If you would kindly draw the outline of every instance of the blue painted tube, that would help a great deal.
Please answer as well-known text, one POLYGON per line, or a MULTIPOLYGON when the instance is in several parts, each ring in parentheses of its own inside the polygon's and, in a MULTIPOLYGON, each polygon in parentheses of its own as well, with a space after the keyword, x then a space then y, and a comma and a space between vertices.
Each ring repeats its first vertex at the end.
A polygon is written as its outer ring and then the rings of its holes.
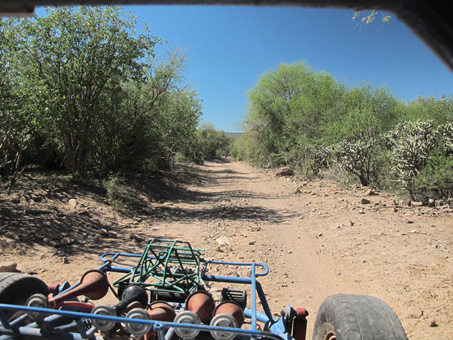
MULTIPOLYGON (((44 320, 48 325, 54 328, 64 325, 66 325, 74 319, 70 318, 66 317, 68 316, 55 315, 51 315, 47 317, 44 320)), ((28 327, 35 328, 39 325, 35 322, 28 324, 23 327, 28 327)), ((14 320, 11 324, 14 329, 15 326, 13 323, 17 320, 14 320)), ((29 318, 26 314, 22 317, 29 318)))
POLYGON ((2 325, 5 329, 11 329, 11 325, 8 321, 3 311, 1 309, 0 312, 0 321, 2 325))
MULTIPOLYGON (((175 328, 170 328, 165 335, 165 338, 163 339, 168 340, 172 339, 174 334, 175 334, 174 329, 175 328)), ((161 340, 163 340, 162 338, 161 340)))
POLYGON ((100 256, 100 258, 102 262, 106 262, 110 261, 111 262, 115 261, 118 257, 134 257, 139 258, 143 255, 139 254, 122 253, 114 252, 107 252, 109 253, 104 253, 104 254, 100 256), (111 256, 113 257, 109 259, 108 259, 104 257, 111 256))
POLYGON ((229 283, 246 284, 251 284, 252 279, 250 278, 237 277, 223 276, 209 275, 205 275, 201 278, 206 281, 223 282, 229 283))
MULTIPOLYGON (((255 288, 259 297, 268 320, 271 324, 275 322, 273 318, 263 290, 261 285, 257 280, 256 282, 256 277, 260 276, 264 276, 269 273, 269 269, 266 265, 262 264, 248 263, 226 262, 216 261, 206 261, 205 265, 202 272, 205 272, 209 264, 237 265, 240 266, 249 266, 253 268, 260 267, 265 269, 265 273, 260 273, 252 272, 251 278, 225 276, 205 275, 202 276, 202 279, 206 281, 223 282, 241 284, 252 284, 252 299, 255 293, 255 288), (256 286, 254 289, 254 284, 256 286)), ((256 308, 256 303, 254 304, 252 300, 252 308, 256 308)), ((252 318, 252 324, 253 322, 253 316, 252 318)))
MULTIPOLYGON (((257 320, 258 321, 264 323, 271 322, 275 322, 275 320, 269 320, 268 316, 264 313, 258 311, 256 312, 257 320)), ((252 319, 252 311, 249 309, 245 309, 244 312, 245 317, 252 319)))
POLYGON ((165 339, 165 329, 163 324, 161 323, 157 323, 154 325, 154 329, 158 334, 158 339, 165 339))
MULTIPOLYGON (((219 276, 209 275, 205 275, 201 278, 206 281, 223 282, 241 284, 252 284, 254 281, 256 285, 256 292, 257 292, 263 307, 264 311, 268 318, 271 323, 275 322, 273 318, 263 290, 260 282, 250 279, 252 278, 235 277, 219 276)), ((252 289, 253 292, 253 286, 252 289)), ((253 306, 253 301, 252 304, 253 306)))
POLYGON ((264 311, 268 318, 271 323, 274 323, 275 321, 273 318, 271 311, 266 299, 264 292, 260 283, 260 282, 257 281, 256 283, 257 287, 257 292, 263 307, 264 311))
POLYGON ((293 340, 290 334, 284 332, 286 331, 283 318, 280 318, 279 320, 270 327, 270 329, 273 333, 280 334, 288 340, 293 340))
MULTIPOLYGON (((45 308, 40 308, 14 305, 0 304, 0 310, 14 310, 31 311, 43 313, 51 313, 59 315, 69 316, 75 319, 96 319, 127 323, 132 323, 145 324, 153 326, 164 327, 193 329, 197 329, 201 331, 218 331, 234 333, 254 337, 265 337, 277 340, 284 340, 280 335, 269 332, 236 328, 222 327, 215 327, 207 325, 184 324, 180 323, 155 321, 154 320, 134 319, 129 319, 121 317, 77 312, 62 310, 56 310, 45 308)), ((47 333, 44 337, 40 332, 43 330, 36 328, 30 328, 22 327, 17 330, 21 335, 21 331, 30 335, 31 336, 51 338, 47 333)), ((82 339, 81 334, 66 333, 57 335, 62 339, 82 339)), ((13 331, 0 328, 0 334, 9 334, 13 331)))
MULTIPOLYGON (((75 332, 78 330, 78 326, 76 322, 74 321, 65 325, 59 326, 52 328, 55 329, 56 331, 69 332, 75 332)), ((37 326, 33 327, 36 328, 37 328, 37 326)))
POLYGON ((100 271, 105 272, 109 269, 107 268, 110 268, 111 263, 109 262, 105 262, 102 266, 97 269, 100 271))
MULTIPOLYGON (((64 332, 60 333, 54 333, 46 332, 38 328, 29 328, 21 327, 16 330, 10 334, 5 334, 5 337, 0 336, 0 339, 8 339, 17 338, 19 334, 19 339, 23 337, 28 338, 36 338, 56 340, 85 340, 88 338, 83 338, 80 334, 74 333, 68 333, 64 332)), ((103 340, 103 337, 97 336, 91 336, 90 340, 91 339, 96 340, 103 340)), ((0 329, 0 334, 4 334, 1 328, 0 329)))
POLYGON ((125 273, 126 273, 126 274, 131 272, 131 268, 126 267, 122 267, 110 266, 109 269, 110 272, 125 273))
MULTIPOLYGON (((256 280, 252 278, 251 287, 252 301, 251 306, 252 304, 252 314, 251 323, 252 329, 256 329, 257 322, 256 318, 257 316, 256 311, 257 313, 256 306, 256 280)), ((251 277, 254 278, 255 278, 255 266, 256 265, 252 264, 251 273, 251 277)))
POLYGON ((24 314, 14 320, 10 322, 11 328, 13 329, 17 327, 19 327, 25 324, 28 319, 28 315, 24 314))
POLYGON ((53 297, 55 298, 64 293, 66 293, 66 292, 74 289, 80 285, 81 285, 81 281, 79 281, 79 282, 62 291, 53 297))
POLYGON ((94 338, 94 335, 97 330, 95 327, 91 327, 86 333, 88 337, 88 338, 92 339, 90 338, 94 338))
POLYGON ((87 339, 88 337, 87 332, 86 334, 85 323, 81 320, 83 319, 77 319, 75 320, 77 327, 77 329, 79 333, 82 337, 82 338, 87 339))

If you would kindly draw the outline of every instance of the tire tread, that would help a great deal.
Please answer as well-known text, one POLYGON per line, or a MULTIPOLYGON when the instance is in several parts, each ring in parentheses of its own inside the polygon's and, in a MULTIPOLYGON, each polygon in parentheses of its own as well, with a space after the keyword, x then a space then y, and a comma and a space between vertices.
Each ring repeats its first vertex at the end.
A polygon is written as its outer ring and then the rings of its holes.
POLYGON ((327 297, 321 305, 315 323, 313 336, 313 340, 324 340, 321 333, 323 329, 326 329, 326 324, 335 331, 337 340, 408 340, 400 321, 395 313, 387 303, 373 296, 361 295, 338 294, 327 297))

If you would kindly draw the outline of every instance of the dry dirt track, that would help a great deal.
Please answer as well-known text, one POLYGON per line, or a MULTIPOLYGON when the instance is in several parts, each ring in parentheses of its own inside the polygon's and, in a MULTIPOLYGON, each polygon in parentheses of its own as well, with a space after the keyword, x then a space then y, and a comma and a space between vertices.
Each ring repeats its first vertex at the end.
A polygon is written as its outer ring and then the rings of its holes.
POLYGON ((276 178, 273 172, 260 171, 244 163, 227 163, 213 162, 194 168, 195 174, 183 197, 153 202, 151 206, 159 215, 127 217, 113 212, 105 213, 108 209, 98 202, 92 202, 86 198, 78 198, 91 212, 92 217, 103 221, 103 225, 113 224, 117 237, 96 239, 95 246, 88 248, 90 234, 79 247, 91 251, 77 252, 40 245, 24 250, 11 247, 11 240, 0 236, 3 248, 0 254, 0 262, 15 261, 21 271, 34 273, 48 283, 64 280, 74 281, 86 270, 99 265, 96 253, 112 249, 141 252, 143 243, 133 241, 123 242, 131 234, 152 237, 176 238, 190 241, 193 246, 206 249, 207 258, 231 261, 265 263, 271 268, 270 274, 261 280, 273 313, 277 313, 288 304, 294 307, 304 307, 310 311, 307 339, 310 339, 317 310, 323 299, 332 294, 347 293, 374 295, 384 300, 397 312, 410 339, 436 339, 449 338, 453 333, 453 261, 450 253, 453 248, 453 212, 447 207, 404 207, 395 205, 396 197, 382 193, 375 196, 366 196, 367 188, 344 188, 327 181, 302 182, 292 178, 276 178), (363 204, 361 199, 368 199, 370 203, 363 204))

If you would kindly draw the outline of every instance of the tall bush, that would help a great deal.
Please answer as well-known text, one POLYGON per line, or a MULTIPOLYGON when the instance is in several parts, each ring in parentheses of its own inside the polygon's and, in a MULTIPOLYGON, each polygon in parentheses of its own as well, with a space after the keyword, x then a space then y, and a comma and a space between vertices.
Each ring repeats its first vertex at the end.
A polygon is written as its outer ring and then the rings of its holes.
POLYGON ((201 154, 204 160, 219 158, 224 158, 228 156, 230 152, 230 146, 231 140, 226 136, 224 131, 215 129, 213 124, 209 123, 206 123, 201 125, 197 132, 198 142, 198 146, 201 154))
POLYGON ((399 124, 396 128, 387 135, 387 139, 392 148, 392 160, 394 167, 394 172, 399 183, 407 191, 411 198, 415 199, 415 179, 418 174, 425 166, 430 153, 436 147, 436 140, 434 123, 431 119, 430 121, 425 121, 407 122, 399 124))
POLYGON ((418 174, 414 181, 414 188, 415 196, 419 201, 427 202, 431 199, 442 199, 449 203, 453 203, 453 157, 436 154, 434 155, 430 155, 427 160, 426 165, 418 174))
POLYGON ((370 137, 353 142, 344 141, 337 144, 333 147, 333 156, 334 160, 339 166, 343 170, 357 177, 362 185, 367 186, 374 182, 375 184, 378 179, 379 168, 381 164, 379 161, 379 153, 380 149, 377 138, 373 137, 370 137))
POLYGON ((114 173, 143 172, 171 168, 178 153, 192 155, 197 146, 196 132, 201 114, 201 106, 196 94, 184 80, 183 74, 187 58, 182 52, 170 51, 166 57, 154 55, 154 45, 161 40, 148 34, 147 30, 142 34, 135 34, 136 18, 118 8, 112 7, 63 7, 49 10, 47 16, 24 19, 13 19, 0 21, 0 174, 3 179, 17 171, 24 159, 56 168, 63 162, 66 169, 78 178, 91 174, 104 177, 114 173))
POLYGON ((90 154, 93 148, 94 138, 105 113, 103 100, 107 91, 113 88, 109 83, 129 78, 141 77, 143 73, 143 58, 153 53, 153 46, 159 41, 146 34, 135 34, 136 19, 115 7, 82 7, 76 9, 69 7, 61 7, 48 10, 48 16, 21 19, 7 20, 6 39, 15 42, 15 58, 11 63, 19 73, 23 90, 36 95, 38 106, 44 109, 42 113, 53 121, 64 146, 66 167, 69 171, 83 175, 87 173, 90 154))

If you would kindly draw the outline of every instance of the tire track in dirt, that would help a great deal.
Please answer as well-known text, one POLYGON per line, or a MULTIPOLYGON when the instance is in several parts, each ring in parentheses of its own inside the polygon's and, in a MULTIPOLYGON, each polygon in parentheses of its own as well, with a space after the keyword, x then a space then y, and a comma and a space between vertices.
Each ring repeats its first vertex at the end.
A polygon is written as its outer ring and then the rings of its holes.
MULTIPOLYGON (((220 174, 223 168, 229 175, 217 177, 210 189, 215 191, 225 187, 238 194, 235 199, 225 199, 237 207, 249 207, 249 216, 234 222, 225 222, 232 215, 226 215, 225 219, 216 220, 217 224, 223 228, 222 233, 230 239, 232 245, 227 254, 217 252, 213 254, 231 260, 254 261, 268 265, 270 269, 269 275, 261 279, 262 284, 272 311, 277 315, 289 304, 295 308, 304 307, 310 312, 307 338, 311 338, 311 334, 317 310, 323 299, 329 295, 337 293, 359 293, 360 289, 354 282, 345 284, 339 277, 339 271, 332 256, 326 252, 319 253, 314 242, 313 223, 301 220, 302 215, 298 203, 298 197, 294 195, 294 184, 286 179, 277 180, 273 177, 263 174, 243 163, 224 164, 220 163, 209 163, 210 173, 220 174), (254 220, 261 214, 259 221, 254 220)), ((222 235, 207 236, 213 240, 222 235)))
MULTIPOLYGON (((48 283, 76 282, 87 269, 100 267, 98 254, 109 251, 123 251, 141 253, 147 239, 153 237, 187 240, 195 247, 206 249, 206 258, 230 261, 265 263, 270 269, 269 275, 260 279, 272 311, 277 314, 288 305, 307 308, 309 312, 307 339, 310 339, 317 311, 322 301, 330 294, 347 293, 373 295, 386 301, 398 314, 410 339, 435 339, 448 338, 453 332, 453 263, 450 252, 453 247, 453 210, 448 207, 401 206, 395 196, 383 193, 373 196, 366 196, 367 188, 354 187, 344 188, 329 180, 302 181, 296 178, 276 178, 273 171, 259 170, 245 163, 237 162, 208 162, 202 166, 189 165, 180 190, 169 191, 164 198, 149 201, 147 205, 128 213, 120 213, 94 195, 77 197, 84 207, 81 212, 64 210, 68 198, 46 198, 33 204, 35 210, 51 211, 50 206, 57 212, 46 214, 46 226, 55 224, 53 220, 70 221, 73 232, 65 229, 65 236, 77 239, 75 244, 56 248, 42 243, 23 243, 19 234, 11 238, 0 234, 0 262, 15 261, 23 272, 34 274, 48 283), (97 222, 86 228, 86 220, 97 222), (103 230, 96 232, 97 225, 103 230)), ((29 207, 2 196, 5 209, 15 214, 5 215, 5 227, 11 229, 16 221, 11 218, 29 207)), ((248 274, 235 266, 223 269, 225 275, 248 274)), ((32 221, 34 216, 28 215, 23 221, 32 221)), ((214 284, 212 289, 217 292, 221 287, 214 284)))
POLYGON ((328 181, 314 181, 309 183, 289 178, 276 178, 272 172, 258 170, 245 163, 207 163, 204 168, 211 180, 204 190, 215 193, 220 212, 202 227, 209 255, 213 257, 228 260, 254 261, 269 265, 271 273, 261 280, 273 312, 277 313, 289 303, 294 307, 306 307, 310 312, 307 338, 310 338, 319 305, 327 296, 339 293, 362 294, 377 296, 387 302, 398 314, 410 339, 426 339, 441 338, 453 333, 452 306, 453 268, 450 253, 453 243, 453 228, 452 210, 447 207, 432 208, 395 206, 396 196, 383 193, 370 197, 366 195, 367 188, 354 187, 346 189, 328 181), (218 251, 219 247, 215 241, 222 235, 227 236, 231 244, 227 251, 218 251), (370 202, 364 204, 364 198, 370 202))

